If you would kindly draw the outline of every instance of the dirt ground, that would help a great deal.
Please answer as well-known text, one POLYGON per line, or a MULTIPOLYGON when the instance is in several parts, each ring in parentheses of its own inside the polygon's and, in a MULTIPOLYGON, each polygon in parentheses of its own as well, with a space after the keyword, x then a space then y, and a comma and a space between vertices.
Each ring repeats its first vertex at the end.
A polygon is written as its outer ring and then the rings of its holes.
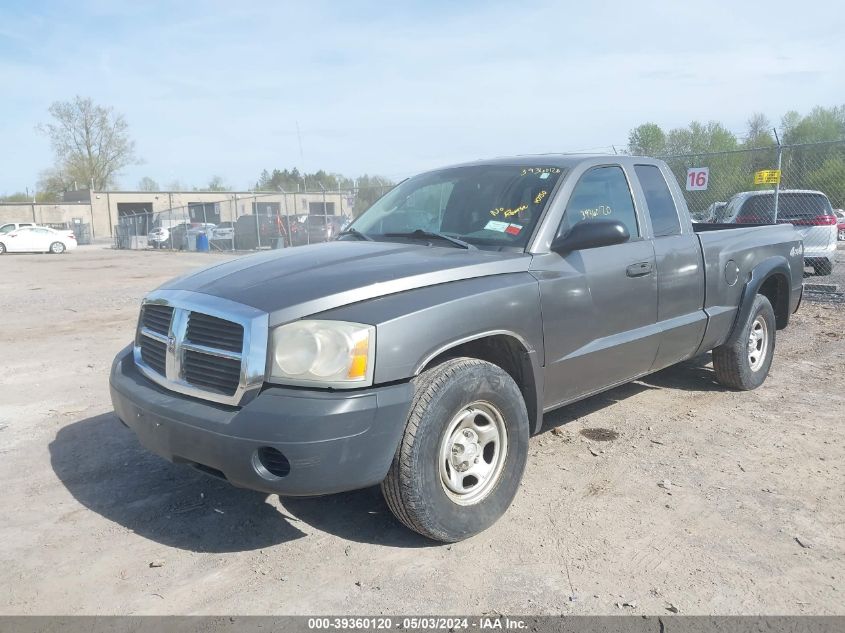
POLYGON ((747 393, 728 392, 716 384, 707 358, 675 367, 546 416, 545 431, 532 439, 528 469, 513 507, 491 530, 453 546, 433 545, 395 522, 376 488, 321 498, 285 499, 237 489, 147 453, 111 413, 107 381, 112 357, 131 340, 142 295, 173 276, 220 260, 220 255, 113 251, 95 245, 64 256, 20 255, 0 258, 0 588, 0 614, 120 614, 491 613, 660 614, 673 604, 682 614, 845 614, 845 372, 845 305, 805 303, 788 330, 779 333, 771 377, 760 390, 747 393))

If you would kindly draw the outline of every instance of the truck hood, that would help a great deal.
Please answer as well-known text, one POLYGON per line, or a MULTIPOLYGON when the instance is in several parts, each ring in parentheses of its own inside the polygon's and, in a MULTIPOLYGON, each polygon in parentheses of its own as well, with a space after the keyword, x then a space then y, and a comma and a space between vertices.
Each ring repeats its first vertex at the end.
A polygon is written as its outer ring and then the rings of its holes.
POLYGON ((270 251, 225 262, 176 279, 160 287, 169 290, 186 290, 219 297, 254 307, 270 314, 270 326, 368 299, 448 282, 478 277, 528 271, 531 258, 529 254, 454 248, 401 243, 356 241, 349 240, 270 251))

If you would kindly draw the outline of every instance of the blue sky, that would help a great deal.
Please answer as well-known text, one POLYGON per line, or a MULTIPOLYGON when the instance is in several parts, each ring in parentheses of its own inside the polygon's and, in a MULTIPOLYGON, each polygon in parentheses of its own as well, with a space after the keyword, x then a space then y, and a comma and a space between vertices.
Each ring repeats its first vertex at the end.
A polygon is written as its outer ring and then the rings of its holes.
POLYGON ((354 176, 374 172, 396 178, 439 165, 495 155, 558 151, 611 150, 611 145, 623 146, 633 125, 652 120, 667 128, 715 118, 740 134, 750 113, 760 110, 776 122, 786 110, 845 103, 845 14, 838 2, 576 2, 316 2, 172 2, 80 1, 61 3, 0 0, 0 146, 0 194, 34 187, 40 171, 53 162, 49 146, 34 126, 47 120, 49 103, 81 94, 125 114, 144 163, 124 169, 119 181, 130 189, 146 174, 163 184, 173 180, 200 186, 216 174, 236 189, 249 188, 263 168, 321 168, 354 176), (302 155, 297 138, 297 122, 302 136, 302 155))

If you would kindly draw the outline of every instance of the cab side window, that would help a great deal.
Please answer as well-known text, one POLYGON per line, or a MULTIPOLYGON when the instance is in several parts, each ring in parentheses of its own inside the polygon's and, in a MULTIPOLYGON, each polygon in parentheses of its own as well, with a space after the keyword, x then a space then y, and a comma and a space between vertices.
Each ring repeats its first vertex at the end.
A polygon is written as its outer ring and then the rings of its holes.
POLYGON ((618 220, 627 227, 632 240, 640 236, 634 205, 628 182, 621 167, 617 166, 596 167, 585 173, 580 179, 575 187, 567 205, 559 233, 564 236, 578 223, 609 219, 618 220))
POLYGON ((658 167, 651 165, 635 165, 635 171, 642 187, 646 201, 654 235, 656 237, 679 235, 681 231, 678 213, 673 199, 665 180, 658 167))

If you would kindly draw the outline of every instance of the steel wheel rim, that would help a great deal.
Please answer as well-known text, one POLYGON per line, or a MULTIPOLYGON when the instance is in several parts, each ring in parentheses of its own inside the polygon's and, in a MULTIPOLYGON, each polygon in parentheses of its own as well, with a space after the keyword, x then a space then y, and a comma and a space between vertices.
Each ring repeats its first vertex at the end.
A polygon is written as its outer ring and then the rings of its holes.
POLYGON ((756 372, 762 367, 765 359, 768 346, 768 327, 766 322, 762 315, 758 315, 752 324, 749 335, 748 346, 748 358, 750 369, 756 372))
POLYGON ((438 453, 440 478, 444 491, 451 500, 460 505, 474 505, 487 497, 499 481, 507 456, 508 448, 507 431, 502 413, 492 404, 484 402, 475 402, 464 407, 452 418, 442 436, 438 453))

